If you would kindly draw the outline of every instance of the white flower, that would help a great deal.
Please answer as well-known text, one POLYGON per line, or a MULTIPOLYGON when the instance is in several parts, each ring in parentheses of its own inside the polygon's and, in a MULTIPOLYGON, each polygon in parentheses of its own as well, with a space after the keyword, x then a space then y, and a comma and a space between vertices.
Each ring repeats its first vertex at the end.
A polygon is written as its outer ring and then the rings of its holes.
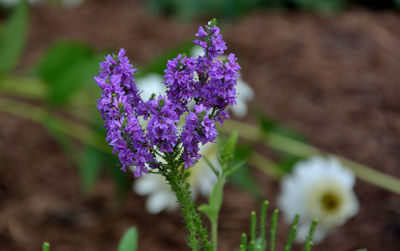
MULTIPOLYGON (((179 205, 173 192, 165 180, 165 178, 160 175, 154 174, 149 174, 137 179, 133 185, 133 189, 137 194, 148 196, 146 203, 147 211, 153 214, 157 214, 164 210, 171 211, 177 209, 179 205)), ((190 170, 191 173, 188 179, 192 189, 193 200, 200 194, 205 197, 209 196, 215 183, 217 182, 217 178, 204 159, 202 157, 190 170)), ((200 147, 200 154, 207 157, 210 162, 217 168, 219 168, 219 163, 217 157, 217 144, 209 143, 200 147)))
POLYGON ((328 232, 334 228, 340 226, 357 213, 359 208, 359 203, 353 191, 353 187, 355 182, 355 178, 352 172, 344 167, 336 158, 313 157, 309 160, 300 162, 294 167, 293 173, 283 178, 281 182, 281 193, 278 199, 278 205, 282 209, 286 222, 291 223, 296 214, 299 214, 299 223, 297 235, 296 237, 297 241, 305 241, 309 230, 310 224, 314 219, 318 219, 317 227, 314 235, 313 240, 317 242, 321 241, 328 232))
POLYGON ((249 85, 245 82, 240 77, 238 78, 237 87, 237 104, 231 107, 230 108, 234 115, 239 118, 244 118, 246 115, 248 110, 247 103, 251 101, 254 97, 254 92, 249 85))
POLYGON ((164 95, 166 90, 165 85, 161 82, 163 82, 163 78, 158 74, 154 73, 151 73, 141 78, 137 79, 136 84, 140 93, 140 95, 144 100, 148 100, 154 92, 158 97, 159 94, 164 95))
MULTIPOLYGON (((239 77, 238 80, 236 88, 237 90, 237 104, 233 106, 228 107, 236 117, 240 118, 244 118, 247 114, 248 109, 247 106, 247 102, 250 102, 254 97, 254 92, 251 88, 247 83, 243 81, 243 79, 239 77)), ((203 49, 199 46, 194 46, 191 51, 191 55, 194 57, 202 56, 205 54, 204 53, 203 49)))

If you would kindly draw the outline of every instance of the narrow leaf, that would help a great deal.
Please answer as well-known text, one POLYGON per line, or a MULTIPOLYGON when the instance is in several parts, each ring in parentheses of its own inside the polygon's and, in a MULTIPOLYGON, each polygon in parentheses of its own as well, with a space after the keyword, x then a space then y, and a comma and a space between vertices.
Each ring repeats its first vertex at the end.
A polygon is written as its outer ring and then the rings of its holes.
POLYGON ((292 224, 292 225, 288 239, 286 245, 284 249, 284 251, 290 251, 293 245, 297 230, 297 226, 299 219, 299 215, 296 215, 292 224))
POLYGON ((277 209, 275 209, 273 213, 272 219, 271 222, 270 239, 270 251, 274 251, 275 249, 275 244, 277 228, 278 216, 279 210, 277 209))
POLYGON ((241 246, 244 246, 242 247, 247 248, 247 236, 244 232, 241 237, 241 246))
POLYGON ((315 219, 311 224, 310 229, 308 234, 306 243, 304 249, 304 251, 310 251, 313 244, 312 239, 312 237, 314 233, 315 229, 317 225, 318 220, 315 219))
POLYGON ((42 246, 42 251, 50 251, 50 244, 48 242, 44 242, 42 246))
POLYGON ((11 16, 0 28, 0 74, 3 74, 8 71, 15 67, 20 57, 23 48, 25 44, 28 24, 28 19, 29 13, 27 3, 25 0, 19 2, 19 4, 11 16))
POLYGON ((251 214, 250 231, 250 241, 253 241, 254 242, 256 238, 256 226, 257 228, 256 219, 256 213, 253 211, 251 214))
POLYGON ((268 201, 264 201, 262 205, 260 216, 260 230, 261 246, 261 250, 265 250, 266 246, 266 224, 267 212, 269 204, 269 202, 268 201))
POLYGON ((220 172, 219 171, 211 162, 208 158, 208 157, 204 155, 203 158, 206 162, 207 164, 211 169, 218 178, 220 176, 220 172))
POLYGON ((136 251, 137 249, 138 237, 138 233, 135 227, 130 227, 125 233, 121 239, 118 247, 118 251, 136 251))

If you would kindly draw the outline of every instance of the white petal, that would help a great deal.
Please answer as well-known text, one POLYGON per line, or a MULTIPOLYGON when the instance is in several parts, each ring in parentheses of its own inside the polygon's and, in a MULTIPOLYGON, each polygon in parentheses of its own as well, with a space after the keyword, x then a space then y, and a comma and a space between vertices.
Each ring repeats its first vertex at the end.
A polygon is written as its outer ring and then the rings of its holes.
POLYGON ((239 118, 243 118, 247 115, 247 111, 248 111, 246 102, 242 102, 241 100, 237 100, 237 104, 230 107, 231 110, 235 116, 235 117, 239 118))
POLYGON ((159 74, 153 73, 151 73, 141 78, 137 79, 136 83, 142 99, 147 100, 150 98, 153 93, 157 95, 161 95, 165 94, 165 90, 166 90, 165 86, 163 83, 163 79, 159 74))
POLYGON ((195 45, 197 46, 195 46, 191 49, 191 53, 192 57, 198 58, 196 57, 200 56, 203 56, 204 54, 204 49, 202 47, 195 45))
POLYGON ((278 205, 282 210, 285 220, 290 224, 295 214, 300 214, 300 223, 305 226, 299 227, 299 234, 298 239, 301 239, 307 235, 308 228, 313 219, 318 218, 319 221, 315 238, 316 242, 320 240, 331 230, 344 223, 358 212, 359 206, 358 201, 352 189, 354 184, 355 178, 353 173, 342 165, 339 160, 332 158, 325 158, 318 156, 305 161, 302 161, 296 164, 292 173, 281 180, 281 193, 278 198, 278 205), (320 199, 327 194, 333 194, 339 204, 336 210, 327 210, 320 199))
POLYGON ((253 99, 254 97, 254 92, 248 84, 244 82, 241 78, 238 79, 237 90, 237 104, 233 106, 230 107, 233 113, 236 117, 241 118, 245 117, 247 113, 247 102, 253 99))
POLYGON ((177 201, 174 199, 174 195, 169 192, 165 191, 161 191, 153 194, 147 199, 146 203, 146 207, 149 212, 153 214, 155 214, 159 213, 165 209, 170 207, 177 201))
POLYGON ((249 101, 253 99, 254 97, 254 92, 249 85, 240 78, 238 80, 237 87, 238 99, 245 100, 245 101, 249 101))
POLYGON ((137 194, 142 195, 148 195, 157 191, 158 190, 162 189, 163 185, 162 183, 165 183, 164 178, 163 180, 162 176, 151 174, 149 174, 139 178, 135 181, 133 185, 133 189, 137 194))

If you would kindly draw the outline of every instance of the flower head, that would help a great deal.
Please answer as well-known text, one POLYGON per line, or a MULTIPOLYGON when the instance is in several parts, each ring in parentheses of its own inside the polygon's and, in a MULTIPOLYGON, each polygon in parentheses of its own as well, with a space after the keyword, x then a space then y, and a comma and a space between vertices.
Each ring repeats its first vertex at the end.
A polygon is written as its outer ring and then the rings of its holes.
POLYGON ((200 158, 199 147, 209 142, 214 142, 217 135, 215 121, 222 123, 229 115, 226 110, 227 106, 236 104, 236 85, 240 67, 235 56, 231 53, 226 60, 220 61, 217 57, 223 53, 226 47, 219 29, 213 22, 203 28, 200 28, 196 41, 203 41, 205 55, 196 58, 179 55, 172 60, 168 61, 164 77, 164 84, 166 88, 166 96, 161 95, 156 98, 152 94, 147 100, 142 98, 140 93, 136 86, 134 75, 136 71, 130 63, 123 48, 117 55, 108 55, 100 65, 100 72, 94 79, 101 89, 102 96, 98 101, 97 107, 105 121, 107 132, 106 140, 113 148, 113 152, 118 154, 124 171, 127 166, 135 166, 135 176, 142 176, 142 174, 154 169, 164 169, 163 163, 155 158, 160 155, 163 160, 169 159, 176 166, 184 165, 186 168, 193 165, 200 158), (186 123, 181 130, 177 127, 182 116, 186 123))
MULTIPOLYGON (((254 92, 248 84, 239 76, 237 79, 237 83, 236 88, 237 92, 236 99, 236 103, 237 104, 228 106, 229 110, 231 110, 234 115, 239 118, 244 118, 247 114, 247 103, 253 99, 254 97, 254 92)), ((204 51, 202 47, 196 45, 196 46, 193 47, 191 51, 191 55, 196 58, 198 57, 202 57, 205 55, 204 51)), ((224 55, 221 55, 217 58, 222 61, 226 60, 228 58, 224 55)))
POLYGON ((291 222, 297 213, 300 217, 297 239, 299 241, 305 241, 309 228, 310 224, 314 219, 318 219, 318 224, 313 239, 319 242, 332 229, 341 225, 349 218, 355 215, 358 211, 359 206, 358 201, 353 191, 353 187, 355 182, 355 178, 351 171, 347 169, 335 158, 331 157, 326 159, 321 157, 314 157, 309 160, 300 162, 296 165, 292 174, 284 178, 281 183, 281 194, 278 199, 278 203, 283 212, 287 222, 291 222))

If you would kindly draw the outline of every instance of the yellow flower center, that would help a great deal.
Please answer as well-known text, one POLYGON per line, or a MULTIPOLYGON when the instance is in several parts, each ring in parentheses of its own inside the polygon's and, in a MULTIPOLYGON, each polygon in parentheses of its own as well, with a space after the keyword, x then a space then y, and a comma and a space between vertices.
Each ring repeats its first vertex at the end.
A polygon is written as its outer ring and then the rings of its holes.
POLYGON ((336 194, 329 191, 324 193, 323 193, 321 197, 320 196, 320 201, 322 209, 326 211, 331 212, 338 210, 340 206, 341 202, 341 198, 336 194))

